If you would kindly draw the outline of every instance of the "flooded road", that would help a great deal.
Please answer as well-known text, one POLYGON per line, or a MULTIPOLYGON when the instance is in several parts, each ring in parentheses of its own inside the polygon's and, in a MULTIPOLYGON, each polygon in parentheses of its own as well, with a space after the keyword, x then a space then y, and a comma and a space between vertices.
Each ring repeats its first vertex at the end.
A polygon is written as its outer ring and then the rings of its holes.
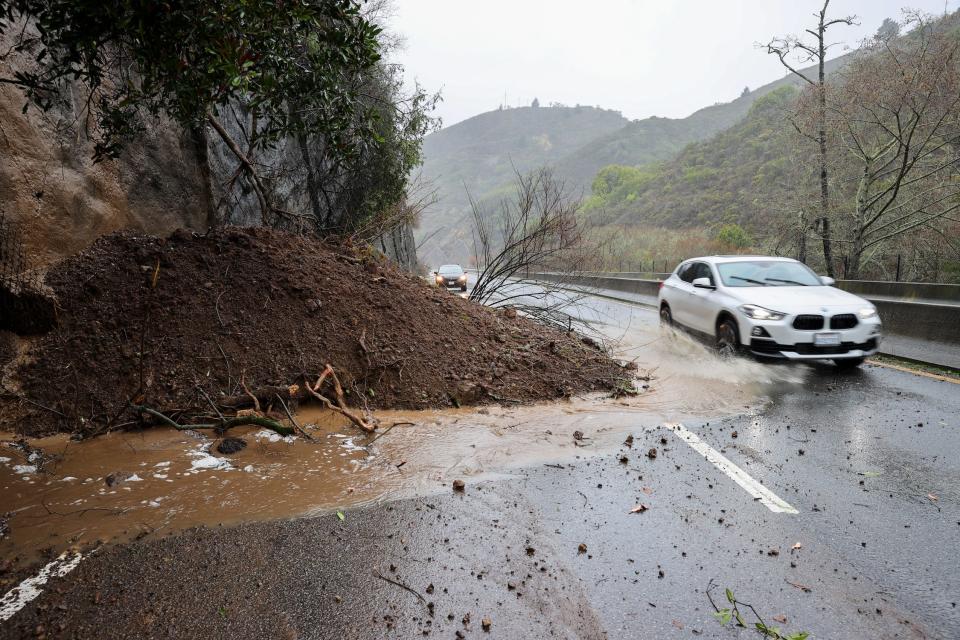
POLYGON ((0 433, 0 514, 5 514, 6 535, 0 542, 0 554, 19 563, 33 562, 43 550, 118 541, 171 532, 198 525, 215 525, 307 515, 439 491, 455 478, 485 479, 508 476, 516 469, 591 457, 614 451, 638 425, 655 426, 663 422, 710 413, 719 416, 755 411, 774 395, 802 382, 805 370, 742 361, 723 361, 687 337, 660 333, 654 313, 607 303, 587 308, 593 327, 611 342, 617 358, 638 362, 637 395, 620 398, 590 397, 534 406, 503 406, 412 412, 381 412, 375 415, 381 427, 373 436, 361 433, 340 416, 316 407, 303 407, 296 417, 314 440, 286 437, 255 428, 236 428, 228 435, 243 438, 249 445, 231 456, 217 452, 220 440, 206 434, 157 428, 141 432, 121 432, 79 443, 59 435, 18 446, 14 435, 0 433))
POLYGON ((248 446, 232 456, 217 452, 219 441, 184 432, 119 433, 81 444, 58 438, 0 447, 0 475, 8 535, 1 544, 5 562, 27 563, 45 549, 43 565, 4 571, 6 594, 0 602, 0 639, 40 636, 70 638, 184 637, 359 638, 456 637, 661 638, 734 638, 743 633, 717 623, 708 593, 721 603, 726 587, 786 632, 810 631, 812 638, 952 638, 960 635, 960 579, 950 561, 959 526, 960 385, 872 365, 842 375, 829 366, 768 366, 744 360, 722 361, 685 337, 659 334, 651 311, 598 300, 584 310, 584 317, 623 359, 637 359, 637 396, 584 397, 543 405, 379 413, 379 433, 367 436, 316 408, 304 407, 296 416, 315 440, 277 438, 273 433, 238 429, 248 446))

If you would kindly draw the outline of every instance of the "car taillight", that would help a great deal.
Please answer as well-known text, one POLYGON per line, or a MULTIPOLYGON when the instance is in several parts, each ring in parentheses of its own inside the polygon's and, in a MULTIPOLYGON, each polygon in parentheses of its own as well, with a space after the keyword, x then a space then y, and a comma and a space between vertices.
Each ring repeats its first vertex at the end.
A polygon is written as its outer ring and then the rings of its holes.
POLYGON ((664 285, 664 282, 662 281, 660 281, 658 286, 658 290, 662 289, 664 285))

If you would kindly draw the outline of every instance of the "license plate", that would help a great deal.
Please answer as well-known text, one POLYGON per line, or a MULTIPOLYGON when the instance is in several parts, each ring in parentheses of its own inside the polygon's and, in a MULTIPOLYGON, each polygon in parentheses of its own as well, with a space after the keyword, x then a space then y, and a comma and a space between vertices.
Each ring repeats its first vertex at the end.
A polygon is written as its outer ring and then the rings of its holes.
POLYGON ((814 335, 814 346, 839 346, 841 343, 840 334, 836 333, 818 333, 814 335))

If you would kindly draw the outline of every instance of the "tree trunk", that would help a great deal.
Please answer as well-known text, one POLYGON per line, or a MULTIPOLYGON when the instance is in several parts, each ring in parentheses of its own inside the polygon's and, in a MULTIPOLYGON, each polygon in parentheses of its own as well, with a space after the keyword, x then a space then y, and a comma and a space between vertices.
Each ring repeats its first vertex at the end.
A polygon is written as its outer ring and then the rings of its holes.
POLYGON ((273 210, 267 195, 267 190, 257 172, 256 168, 248 157, 240 148, 236 141, 232 138, 219 121, 212 113, 207 113, 207 120, 241 164, 249 177, 261 209, 262 222, 268 227, 273 226, 272 214, 273 210))
POLYGON ((803 263, 806 263, 807 257, 807 248, 806 239, 808 226, 805 212, 801 209, 799 216, 798 233, 798 245, 797 260, 803 263))
POLYGON ((196 126, 191 128, 191 137, 193 142, 203 188, 204 207, 207 215, 207 228, 213 228, 219 226, 221 222, 213 194, 212 176, 209 161, 209 143, 205 126, 196 126))
POLYGON ((826 109, 825 64, 825 19, 826 3, 821 13, 818 28, 818 44, 819 48, 818 71, 818 98, 819 104, 818 121, 819 129, 818 133, 820 172, 820 202, 823 255, 828 276, 835 277, 833 264, 829 217, 829 202, 826 135, 826 109))

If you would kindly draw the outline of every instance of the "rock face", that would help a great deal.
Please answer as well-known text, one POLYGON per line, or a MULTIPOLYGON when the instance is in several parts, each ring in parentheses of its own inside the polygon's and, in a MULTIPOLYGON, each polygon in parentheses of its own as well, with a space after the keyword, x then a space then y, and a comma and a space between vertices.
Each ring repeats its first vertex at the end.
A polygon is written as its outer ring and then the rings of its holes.
MULTIPOLYGON (((253 192, 237 181, 230 183, 239 163, 216 134, 202 129, 188 131, 166 119, 148 123, 147 131, 127 146, 119 158, 93 163, 93 146, 86 129, 95 124, 83 114, 84 94, 78 87, 65 92, 59 104, 45 114, 31 104, 24 113, 25 97, 18 88, 0 83, 0 210, 19 231, 32 268, 41 268, 85 248, 101 235, 121 229, 133 229, 162 237, 178 227, 202 231, 217 222, 238 225, 260 225, 260 215, 253 192)), ((269 159, 278 169, 272 182, 277 203, 289 211, 309 211, 311 186, 305 175, 311 160, 309 149, 293 140, 282 141, 269 159)), ((417 264, 412 229, 402 228, 375 243, 387 256, 410 270, 417 264)), ((221 115, 222 122, 235 139, 245 142, 244 115, 239 108, 228 107, 221 115)), ((0 76, 7 77, 30 63, 15 53, 0 60, 0 76)), ((0 50, 9 50, 10 36, 0 38, 0 50)))
MULTIPOLYGON (((195 139, 170 122, 153 126, 118 159, 94 163, 92 159, 92 144, 84 135, 82 122, 77 122, 77 95, 72 95, 51 112, 42 113, 32 106, 23 114, 24 97, 18 88, 0 84, 0 207, 19 230, 33 267, 41 267, 83 249, 99 236, 123 228, 132 228, 163 235, 178 227, 201 229, 208 225, 207 196, 195 139)), ((10 72, 0 66, 0 72, 5 76, 10 72)))

